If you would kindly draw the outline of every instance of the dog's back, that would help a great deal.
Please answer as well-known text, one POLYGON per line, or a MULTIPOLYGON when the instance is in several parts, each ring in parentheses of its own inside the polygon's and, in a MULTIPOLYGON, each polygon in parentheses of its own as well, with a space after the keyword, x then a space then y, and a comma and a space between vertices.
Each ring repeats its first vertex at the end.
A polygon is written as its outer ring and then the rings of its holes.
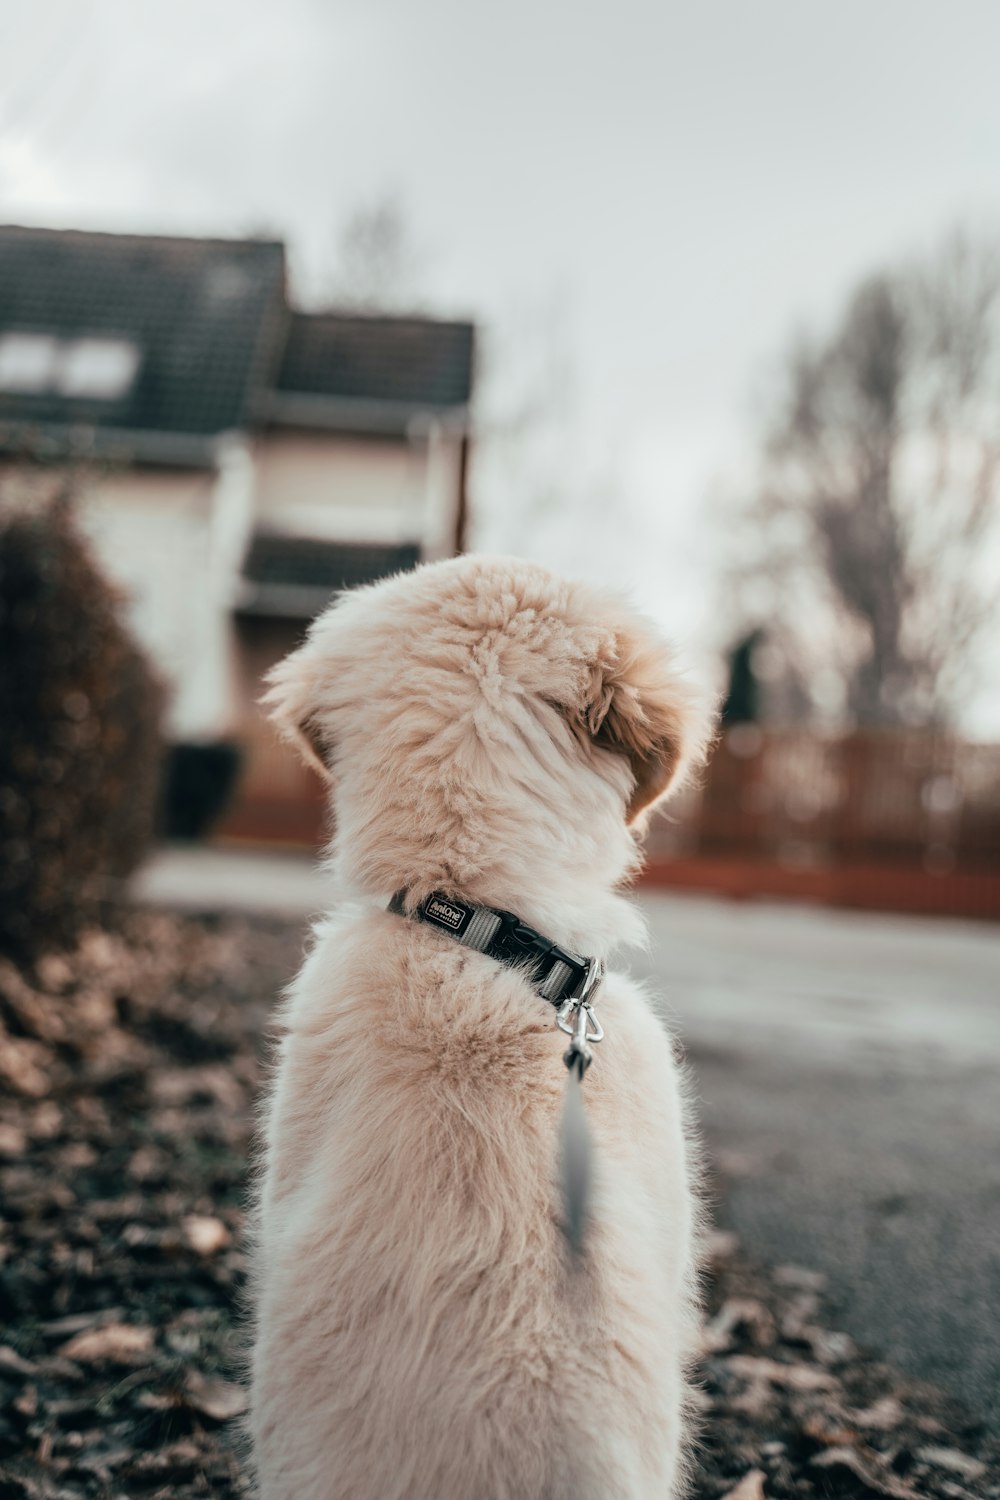
POLYGON ((254 1370, 253 1429, 259 1480, 265 1500, 574 1500, 669 1496, 681 1446, 682 1366, 690 1339, 691 1206, 676 1072, 668 1039, 643 998, 625 981, 610 976, 600 998, 606 1038, 584 1088, 598 1157, 594 1216, 582 1265, 571 1263, 560 1228, 555 1173, 556 1135, 565 1075, 552 1010, 519 974, 388 913, 370 911, 324 925, 285 1008, 285 1032, 268 1122, 256 1272, 258 1323, 254 1370))
POLYGON ((433 895, 509 913, 567 953, 603 959, 642 927, 619 888, 639 861, 632 826, 673 788, 704 745, 708 719, 656 630, 613 597, 518 559, 453 558, 342 596, 311 628, 306 643, 272 673, 268 701, 282 730, 329 782, 335 831, 329 865, 337 889, 362 903, 323 929, 286 1006, 287 1031, 270 1108, 255 1265, 254 1444, 263 1500, 667 1500, 681 1455, 682 1362, 689 1338, 691 1213, 678 1087, 668 1039, 648 1005, 625 981, 607 978, 597 1002, 607 1036, 582 1088, 595 1145, 596 1175, 583 1263, 572 1261, 560 1227, 556 1140, 565 1076, 552 1008, 522 974, 384 907, 396 891, 412 909, 433 895))

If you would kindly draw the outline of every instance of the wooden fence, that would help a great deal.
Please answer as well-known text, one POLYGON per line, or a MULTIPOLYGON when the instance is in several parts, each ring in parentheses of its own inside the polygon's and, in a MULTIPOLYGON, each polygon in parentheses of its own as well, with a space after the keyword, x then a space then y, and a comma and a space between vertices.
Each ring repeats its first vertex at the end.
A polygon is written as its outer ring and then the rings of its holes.
MULTIPOLYGON (((1000 745, 976 745, 925 733, 870 733, 839 737, 738 726, 722 737, 698 786, 682 794, 652 821, 644 883, 724 894, 737 898, 767 896, 811 900, 839 906, 1000 919, 1000 745)), ((318 848, 326 828, 323 784, 263 723, 255 720, 235 801, 216 832, 223 839, 318 848)))
POLYGON ((969 744, 944 735, 915 732, 864 733, 838 737, 737 725, 722 737, 699 786, 684 794, 650 829, 647 882, 744 896, 790 896, 840 905, 1000 919, 1000 745, 969 744))

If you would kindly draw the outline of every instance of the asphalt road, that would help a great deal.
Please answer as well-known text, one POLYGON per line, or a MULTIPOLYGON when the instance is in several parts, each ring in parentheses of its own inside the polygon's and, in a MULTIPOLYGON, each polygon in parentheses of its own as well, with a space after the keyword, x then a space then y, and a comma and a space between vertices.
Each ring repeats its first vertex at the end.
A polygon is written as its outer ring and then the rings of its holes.
POLYGON ((977 924, 850 914, 768 904, 730 904, 663 894, 644 899, 653 942, 650 959, 631 965, 665 991, 694 1070, 702 1127, 725 1186, 718 1218, 739 1232, 749 1253, 767 1262, 790 1261, 827 1272, 838 1325, 906 1371, 944 1386, 1000 1431, 1000 928, 977 924))
MULTIPOLYGON (((851 914, 788 905, 728 903, 667 893, 642 897, 652 937, 651 951, 630 964, 666 997, 694 1068, 700 1118, 724 1187, 717 1218, 739 1232, 750 1255, 767 1262, 792 1262, 827 1272, 839 1326, 905 1370, 946 1387, 1000 1429, 1000 927, 936 919, 922 920, 851 914)), ((323 883, 309 863, 292 857, 177 849, 163 853, 138 881, 143 899, 196 908, 231 906, 302 916, 324 907, 323 883)))

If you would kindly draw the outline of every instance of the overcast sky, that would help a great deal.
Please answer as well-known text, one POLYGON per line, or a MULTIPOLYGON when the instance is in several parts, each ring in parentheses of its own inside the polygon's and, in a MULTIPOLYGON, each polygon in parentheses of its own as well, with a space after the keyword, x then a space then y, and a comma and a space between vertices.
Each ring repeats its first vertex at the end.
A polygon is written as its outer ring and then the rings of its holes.
POLYGON ((697 636, 711 608, 705 578, 714 543, 704 501, 716 475, 739 473, 755 384, 796 327, 827 323, 859 274, 936 241, 953 223, 1000 224, 1000 4, 990 0, 623 0, 594 6, 575 0, 387 0, 0 0, 0 220, 28 223, 221 234, 267 229, 287 238, 300 296, 315 296, 325 282, 338 225, 359 204, 398 194, 423 254, 424 289, 432 305, 493 327, 501 351, 531 341, 556 347, 567 372, 547 461, 561 460, 565 495, 579 494, 579 523, 560 494, 539 518, 487 475, 484 539, 628 582, 665 617, 697 636), (646 535, 638 547, 633 519, 642 516, 646 535))

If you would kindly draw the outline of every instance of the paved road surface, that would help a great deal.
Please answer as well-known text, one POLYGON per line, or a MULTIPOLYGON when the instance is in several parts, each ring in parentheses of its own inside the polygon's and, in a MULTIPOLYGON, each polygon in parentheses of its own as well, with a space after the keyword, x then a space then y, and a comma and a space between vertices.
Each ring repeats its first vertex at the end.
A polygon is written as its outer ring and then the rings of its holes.
POLYGON ((324 907, 324 881, 313 860, 301 856, 180 845, 164 848, 133 878, 132 892, 137 900, 194 911, 221 910, 261 911, 296 918, 321 912, 324 907))
MULTIPOLYGON (((934 919, 923 921, 766 904, 734 904, 672 894, 644 896, 652 939, 651 954, 631 964, 666 994, 695 1070, 703 1128, 728 1188, 719 1216, 739 1231, 749 1252, 765 1261, 793 1261, 828 1272, 841 1327, 912 1373, 941 1383, 1000 1425, 1000 928, 934 919)), ((195 907, 230 905, 302 914, 323 907, 319 878, 299 859, 169 851, 146 872, 139 889, 146 898, 195 907)))
POLYGON ((923 921, 772 905, 737 905, 663 894, 646 900, 655 957, 633 967, 665 986, 695 1069, 705 1135, 720 1161, 727 1188, 721 1219, 739 1231, 751 1253, 767 1260, 791 1260, 828 1272, 841 1326, 912 1373, 941 1383, 1000 1426, 1000 928, 934 919, 923 921))

